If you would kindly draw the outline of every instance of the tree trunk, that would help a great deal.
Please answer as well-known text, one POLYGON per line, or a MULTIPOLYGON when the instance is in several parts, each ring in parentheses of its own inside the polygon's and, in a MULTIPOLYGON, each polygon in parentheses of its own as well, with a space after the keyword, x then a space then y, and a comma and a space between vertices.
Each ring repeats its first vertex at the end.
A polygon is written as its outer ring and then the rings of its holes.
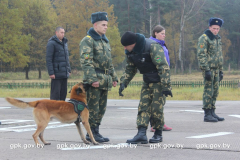
POLYGON ((192 64, 190 62, 189 64, 189 74, 191 74, 191 68, 192 64))
MULTIPOLYGON (((152 29, 152 13, 150 11, 150 24, 149 33, 151 37, 152 29)), ((150 1, 149 2, 149 9, 151 10, 152 9, 152 5, 150 1)))
POLYGON ((230 75, 231 67, 229 62, 228 71, 230 75))
POLYGON ((29 80, 27 79, 29 79, 29 75, 28 75, 30 68, 29 64, 28 66, 25 67, 25 79, 29 80))
POLYGON ((161 24, 160 21, 161 20, 160 17, 160 6, 158 4, 158 19, 157 17, 158 21, 159 26, 161 24))
POLYGON ((38 68, 39 75, 39 79, 43 78, 42 77, 41 74, 41 70, 42 69, 38 68))

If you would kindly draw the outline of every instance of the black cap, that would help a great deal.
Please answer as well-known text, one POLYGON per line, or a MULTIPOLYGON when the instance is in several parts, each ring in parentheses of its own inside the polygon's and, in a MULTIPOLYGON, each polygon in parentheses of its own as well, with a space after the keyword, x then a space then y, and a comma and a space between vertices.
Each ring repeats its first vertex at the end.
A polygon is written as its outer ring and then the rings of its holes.
POLYGON ((96 13, 92 13, 91 17, 91 21, 93 25, 95 22, 102 21, 108 21, 108 16, 106 12, 94 12, 96 13))
POLYGON ((222 19, 214 17, 213 17, 209 19, 209 26, 213 25, 217 25, 221 27, 224 22, 222 19))
POLYGON ((125 32, 121 38, 121 44, 124 46, 132 45, 132 44, 136 43, 137 38, 136 34, 130 31, 126 31, 128 32, 125 32))

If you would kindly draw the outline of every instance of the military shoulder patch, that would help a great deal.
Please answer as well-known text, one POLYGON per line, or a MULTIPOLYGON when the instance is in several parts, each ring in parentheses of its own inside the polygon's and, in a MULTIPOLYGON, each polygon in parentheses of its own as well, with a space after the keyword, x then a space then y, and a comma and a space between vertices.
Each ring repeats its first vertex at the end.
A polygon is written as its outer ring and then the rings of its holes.
POLYGON ((201 43, 200 48, 203 48, 205 46, 202 44, 201 43))
POLYGON ((154 58, 157 63, 160 63, 161 61, 161 57, 158 55, 154 58))
POLYGON ((92 37, 88 35, 86 37, 90 38, 92 37))
POLYGON ((87 52, 85 55, 84 53, 84 58, 87 59, 89 58, 89 54, 87 52))
POLYGON ((203 36, 206 36, 206 34, 203 34, 203 36))

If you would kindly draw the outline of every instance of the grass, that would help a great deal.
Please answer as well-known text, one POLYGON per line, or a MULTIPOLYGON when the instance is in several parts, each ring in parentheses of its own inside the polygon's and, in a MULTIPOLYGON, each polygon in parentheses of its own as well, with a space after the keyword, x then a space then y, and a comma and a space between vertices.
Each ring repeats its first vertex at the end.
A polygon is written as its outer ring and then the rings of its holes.
MULTIPOLYGON (((0 83, 21 83, 42 82, 51 82, 46 71, 42 71, 42 79, 38 79, 38 71, 29 71, 29 80, 25 80, 25 72, 0 72, 0 83)), ((34 88, 30 89, 0 89, 0 97, 4 97, 11 96, 9 97, 36 98, 49 98, 50 92, 50 88, 44 89, 39 89, 34 88)), ((203 87, 198 88, 182 87, 181 88, 173 87, 173 98, 168 97, 167 100, 201 100, 203 92, 203 87)), ((119 86, 113 89, 109 92, 108 99, 139 99, 140 95, 141 87, 139 86, 129 87, 123 91, 124 97, 119 97, 118 92, 119 86)), ((240 100, 240 88, 236 88, 236 89, 220 87, 220 93, 217 100, 240 100)), ((203 80, 201 72, 194 72, 191 74, 186 74, 182 75, 182 74, 171 75, 171 81, 201 81, 203 80)), ((240 71, 233 71, 229 72, 224 70, 224 80, 240 80, 240 71)), ((82 77, 83 73, 80 71, 73 70, 71 75, 68 81, 71 82, 78 82, 82 81, 82 77)), ((142 75, 138 73, 132 81, 142 81, 142 75)), ((117 71, 118 76, 119 80, 123 71, 117 71)), ((69 92, 67 96, 69 97, 69 92)))
MULTIPOLYGON (((0 97, 9 97, 28 98, 49 98, 50 96, 50 89, 38 89, 34 88, 36 89, 1 89, 0 92, 0 97)), ((184 87, 180 88, 173 88, 172 93, 173 93, 173 97, 168 97, 167 100, 202 100, 203 88, 204 87, 196 88, 191 88, 184 87)), ((123 92, 124 96, 122 97, 121 98, 118 94, 119 85, 117 87, 112 89, 112 91, 109 91, 108 98, 109 99, 140 99, 140 97, 141 87, 133 86, 135 87, 130 87, 126 88, 123 92)), ((217 100, 240 100, 240 90, 239 88, 237 89, 220 87, 220 92, 218 97, 217 100)), ((68 93, 67 97, 69 98, 70 94, 68 93)))

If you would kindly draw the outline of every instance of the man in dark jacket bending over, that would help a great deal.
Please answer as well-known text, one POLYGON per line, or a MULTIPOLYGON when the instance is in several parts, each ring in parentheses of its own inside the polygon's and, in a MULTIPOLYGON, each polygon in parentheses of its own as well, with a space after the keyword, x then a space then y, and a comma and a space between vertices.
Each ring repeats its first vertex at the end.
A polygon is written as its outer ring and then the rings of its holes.
POLYGON ((49 76, 51 79, 51 88, 50 99, 53 100, 61 100, 65 101, 67 93, 67 78, 70 76, 71 70, 69 62, 69 56, 67 42, 68 41, 64 36, 65 30, 61 27, 57 27, 55 33, 57 34, 48 40, 47 46, 46 61, 49 76))

